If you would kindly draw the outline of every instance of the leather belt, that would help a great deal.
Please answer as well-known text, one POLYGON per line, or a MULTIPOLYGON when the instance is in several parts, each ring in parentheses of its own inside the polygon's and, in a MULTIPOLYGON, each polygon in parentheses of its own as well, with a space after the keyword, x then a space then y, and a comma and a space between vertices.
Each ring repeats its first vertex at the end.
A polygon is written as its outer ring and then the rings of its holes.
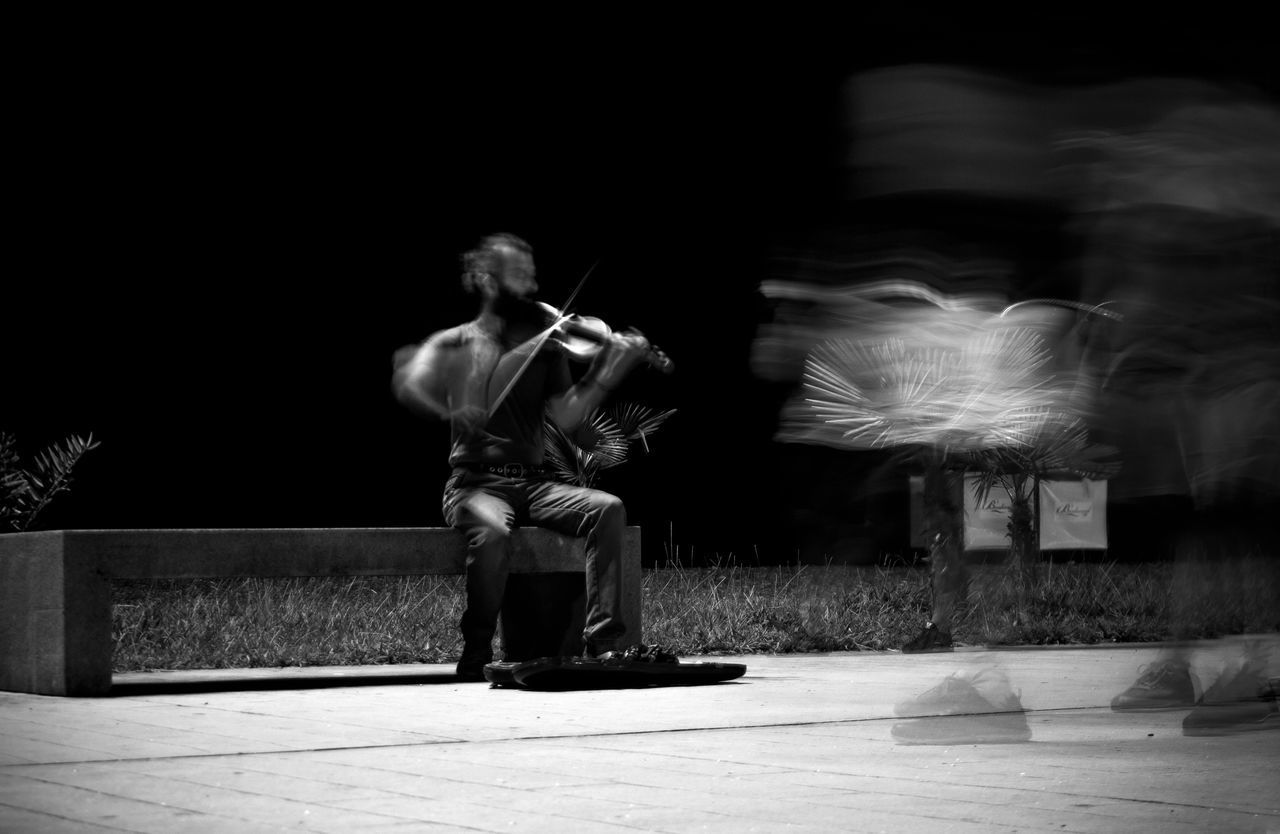
POLYGON ((516 463, 508 463, 506 464, 464 464, 465 468, 515 479, 525 479, 541 477, 548 473, 543 465, 532 465, 516 463))

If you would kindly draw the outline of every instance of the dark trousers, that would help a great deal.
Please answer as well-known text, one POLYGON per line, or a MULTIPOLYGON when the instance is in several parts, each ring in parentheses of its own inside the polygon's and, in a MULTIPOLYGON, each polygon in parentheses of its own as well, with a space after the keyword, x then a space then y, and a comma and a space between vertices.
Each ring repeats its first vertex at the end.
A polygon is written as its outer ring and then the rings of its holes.
POLYGON ((509 572, 511 530, 518 525, 538 526, 585 540, 586 615, 583 636, 588 652, 595 654, 619 648, 616 643, 627 628, 621 618, 622 600, 621 573, 622 546, 627 517, 621 500, 609 493, 547 480, 513 478, 465 469, 455 469, 445 486, 443 504, 445 522, 462 531, 467 538, 466 583, 467 606, 460 624, 467 654, 486 654, 496 630, 509 572))

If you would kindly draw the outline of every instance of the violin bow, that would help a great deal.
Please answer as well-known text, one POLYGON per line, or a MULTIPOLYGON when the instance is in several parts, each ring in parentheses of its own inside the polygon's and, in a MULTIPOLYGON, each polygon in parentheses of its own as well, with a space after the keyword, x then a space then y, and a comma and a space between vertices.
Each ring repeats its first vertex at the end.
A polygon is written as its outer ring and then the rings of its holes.
POLYGON ((586 272, 579 281, 560 310, 560 315, 551 325, 538 335, 536 343, 515 373, 491 405, 488 411, 488 418, 492 416, 517 383, 550 336, 562 323, 571 317, 567 310, 599 263, 601 259, 597 259, 586 272))

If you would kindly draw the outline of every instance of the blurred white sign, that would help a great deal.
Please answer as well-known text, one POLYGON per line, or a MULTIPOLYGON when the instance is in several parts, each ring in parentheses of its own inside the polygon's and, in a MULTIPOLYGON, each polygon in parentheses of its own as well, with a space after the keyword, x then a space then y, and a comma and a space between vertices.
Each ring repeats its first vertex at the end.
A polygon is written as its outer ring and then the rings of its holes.
POLYGON ((1008 549, 1010 545, 1008 526, 1009 520, 1009 511, 1012 500, 1010 493, 1003 486, 995 485, 984 497, 975 493, 978 475, 966 474, 964 481, 964 545, 966 550, 985 549, 1008 549))
MULTIPOLYGON (((1038 507, 1033 507, 1033 524, 1037 508, 1040 512, 1039 537, 1041 550, 1104 549, 1108 548, 1106 519, 1107 481, 1040 481, 1038 507)), ((1008 530, 1010 495, 1003 487, 994 487, 980 504, 973 490, 977 475, 966 475, 964 489, 964 547, 968 550, 1008 549, 1010 545, 1008 530)), ((910 476, 910 502, 911 547, 928 547, 924 531, 923 477, 910 476)))
POLYGON ((1040 537, 1040 549, 1045 550, 1084 549, 1106 549, 1108 545, 1106 519, 1107 481, 1040 481, 1039 502, 1041 510, 1040 537))

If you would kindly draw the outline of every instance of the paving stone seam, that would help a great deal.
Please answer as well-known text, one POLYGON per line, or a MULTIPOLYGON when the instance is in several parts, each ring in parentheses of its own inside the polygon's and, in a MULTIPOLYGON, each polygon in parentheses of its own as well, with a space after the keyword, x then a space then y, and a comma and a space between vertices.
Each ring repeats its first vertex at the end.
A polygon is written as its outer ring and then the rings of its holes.
MULTIPOLYGON (((1043 785, 1035 787, 1022 787, 1015 785, 1001 785, 1002 789, 1037 796, 1049 794, 1057 797, 1112 801, 1122 803, 1136 803, 1212 811, 1220 811, 1255 816, 1262 815, 1280 818, 1280 811, 1263 810, 1225 806, 1220 803, 1212 805, 1186 802, 1177 802, 1128 796, 1111 795, 1097 792, 1084 792, 1049 789, 1043 785)), ((882 775, 857 771, 844 771, 838 768, 825 767, 820 770, 823 774, 841 776, 859 780, 883 780, 887 782, 901 781, 901 775, 882 775)), ((981 790, 991 787, 987 782, 948 781, 948 786, 981 790)), ((789 766, 762 775, 770 779, 782 773, 809 773, 815 770, 789 766)), ((754 760, 721 759, 725 765, 746 767, 758 763, 754 760)), ((668 752, 661 755, 673 758, 701 760, 700 756, 668 752)), ((986 745, 957 744, 948 746, 937 746, 941 750, 986 745)), ((886 795, 914 798, 915 794, 880 791, 886 795)), ((613 753, 624 752, 613 748, 587 746, 591 749, 613 753)), ((848 791, 858 792, 863 788, 849 789, 827 787, 823 790, 848 791)), ((964 801, 982 804, 979 800, 968 800, 964 801)), ((995 808, 1001 803, 991 803, 995 808)), ((811 796, 810 800, 821 801, 811 796)), ((757 775, 748 778, 761 778, 757 775)), ((648 786, 636 785, 643 788, 648 786)))
MULTIPOLYGON (((14 763, 0 764, 0 770, 16 767, 39 767, 127 762, 163 761, 226 757, 245 757, 265 755, 303 755, 315 753, 370 750, 390 750, 447 745, 475 745, 527 741, 554 741, 668 734, 685 734, 742 730, 780 729, 806 727, 849 725, 903 719, 887 716, 862 718, 827 719, 808 721, 763 723, 612 731, 498 737, 494 738, 430 740, 367 745, 339 745, 322 747, 232 752, 207 752, 154 756, 141 756, 28 763, 14 763)), ((1024 712, 1064 712, 1079 709, 1096 709, 1101 707, 1071 707, 1030 710, 1024 712)), ((1003 714, 1001 712, 965 714, 970 715, 1003 714)))

